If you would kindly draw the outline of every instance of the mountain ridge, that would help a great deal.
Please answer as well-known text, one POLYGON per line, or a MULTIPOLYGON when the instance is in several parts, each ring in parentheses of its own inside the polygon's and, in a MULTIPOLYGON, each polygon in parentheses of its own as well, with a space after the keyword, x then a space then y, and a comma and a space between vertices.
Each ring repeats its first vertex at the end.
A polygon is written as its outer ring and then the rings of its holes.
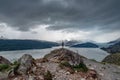
POLYGON ((22 50, 35 49, 39 49, 50 48, 54 46, 58 46, 58 44, 54 42, 46 41, 34 40, 30 40, 26 39, 28 40, 14 39, 0 39, 0 51, 5 51, 18 50, 22 50))
POLYGON ((110 45, 110 46, 106 48, 102 47, 104 48, 100 48, 106 51, 111 54, 118 53, 120 53, 120 42, 117 43, 113 44, 115 45, 110 45))
POLYGON ((90 42, 85 42, 87 43, 83 43, 71 46, 71 47, 75 47, 86 48, 98 48, 99 46, 95 44, 90 42))

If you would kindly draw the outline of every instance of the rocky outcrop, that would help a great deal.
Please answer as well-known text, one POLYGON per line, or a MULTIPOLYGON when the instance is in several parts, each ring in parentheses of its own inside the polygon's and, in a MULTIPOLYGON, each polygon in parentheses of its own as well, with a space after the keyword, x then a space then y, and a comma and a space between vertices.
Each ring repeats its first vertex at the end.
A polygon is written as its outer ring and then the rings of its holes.
MULTIPOLYGON (((31 55, 26 54, 24 55, 19 59, 18 58, 17 64, 11 64, 12 68, 8 76, 8 79, 6 73, 3 74, 1 71, 0 76, 0 80, 119 80, 120 78, 120 68, 116 65, 114 65, 106 63, 102 63, 91 60, 88 59, 74 52, 64 48, 60 48, 52 51, 43 58, 38 59, 34 59, 31 55), (17 66, 14 66, 15 65, 17 66)), ((118 56, 117 53, 116 56, 118 56)), ((120 61, 119 59, 118 61, 120 61)))
POLYGON ((113 64, 120 65, 120 53, 116 53, 118 54, 113 54, 109 55, 106 57, 105 58, 103 61, 104 62, 113 64))
POLYGON ((82 58, 83 58, 85 57, 81 56, 78 54, 72 51, 62 48, 58 49, 51 51, 52 52, 46 55, 45 55, 44 59, 45 58, 50 61, 54 62, 58 62, 58 63, 62 62, 66 62, 66 61, 71 65, 77 65, 83 62, 82 58))
POLYGON ((11 64, 11 62, 5 58, 1 56, 0 57, 0 64, 9 64, 7 65, 11 64))
POLYGON ((81 70, 83 66, 78 66, 78 64, 83 64, 83 59, 87 59, 83 57, 78 54, 66 49, 60 48, 62 49, 58 49, 51 51, 51 53, 47 55, 43 58, 34 60, 31 55, 26 54, 21 57, 18 61, 19 65, 14 68, 15 69, 11 71, 9 75, 8 80, 81 80, 79 79, 88 80, 99 80, 98 77, 98 75, 96 71, 94 70, 89 70, 86 72, 82 72, 81 70), (62 65, 66 67, 67 68, 61 68, 60 65, 62 62, 66 62, 70 65, 62 65), (73 65, 77 65, 76 67, 70 69, 73 69, 74 71, 74 73, 71 73, 69 67, 71 66, 75 66, 73 65), (79 69, 80 71, 76 70, 79 69))

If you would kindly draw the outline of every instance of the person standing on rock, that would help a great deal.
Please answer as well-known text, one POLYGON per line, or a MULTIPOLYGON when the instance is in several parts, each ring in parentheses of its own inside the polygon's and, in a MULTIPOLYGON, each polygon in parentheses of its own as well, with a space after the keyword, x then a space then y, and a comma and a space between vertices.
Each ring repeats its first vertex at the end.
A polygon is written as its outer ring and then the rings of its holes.
POLYGON ((61 46, 62 44, 62 48, 64 48, 64 43, 63 40, 61 46))

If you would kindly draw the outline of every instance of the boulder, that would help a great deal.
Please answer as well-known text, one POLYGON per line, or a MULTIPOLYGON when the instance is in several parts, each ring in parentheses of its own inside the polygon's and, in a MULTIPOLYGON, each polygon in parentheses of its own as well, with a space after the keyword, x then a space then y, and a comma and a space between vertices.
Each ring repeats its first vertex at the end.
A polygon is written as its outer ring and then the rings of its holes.
POLYGON ((23 75, 28 73, 28 72, 32 67, 34 63, 34 60, 32 56, 28 54, 25 54, 18 60, 19 66, 17 70, 17 71, 19 74, 23 74, 23 75))
POLYGON ((17 63, 19 64, 15 65, 17 66, 13 68, 10 72, 8 76, 9 76, 9 78, 13 77, 17 75, 25 75, 29 74, 30 71, 34 64, 34 59, 31 55, 27 54, 24 54, 20 59, 19 58, 17 63))
POLYGON ((1 56, 0 57, 0 64, 6 64, 10 65, 12 63, 10 61, 5 58, 1 56))

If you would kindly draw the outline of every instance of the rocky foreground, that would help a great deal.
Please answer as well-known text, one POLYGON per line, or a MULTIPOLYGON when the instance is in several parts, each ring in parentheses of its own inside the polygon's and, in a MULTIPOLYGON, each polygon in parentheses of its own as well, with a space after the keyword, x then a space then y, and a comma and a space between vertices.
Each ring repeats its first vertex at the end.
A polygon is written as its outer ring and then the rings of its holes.
POLYGON ((13 63, 11 63, 6 59, 2 57, 0 57, 0 80, 120 80, 120 67, 115 65, 104 63, 97 62, 93 60, 90 60, 82 56, 77 53, 71 51, 63 48, 59 48, 61 49, 58 49, 51 51, 52 52, 46 55, 42 58, 38 59, 34 59, 31 55, 26 54, 24 55, 19 59, 13 63))

